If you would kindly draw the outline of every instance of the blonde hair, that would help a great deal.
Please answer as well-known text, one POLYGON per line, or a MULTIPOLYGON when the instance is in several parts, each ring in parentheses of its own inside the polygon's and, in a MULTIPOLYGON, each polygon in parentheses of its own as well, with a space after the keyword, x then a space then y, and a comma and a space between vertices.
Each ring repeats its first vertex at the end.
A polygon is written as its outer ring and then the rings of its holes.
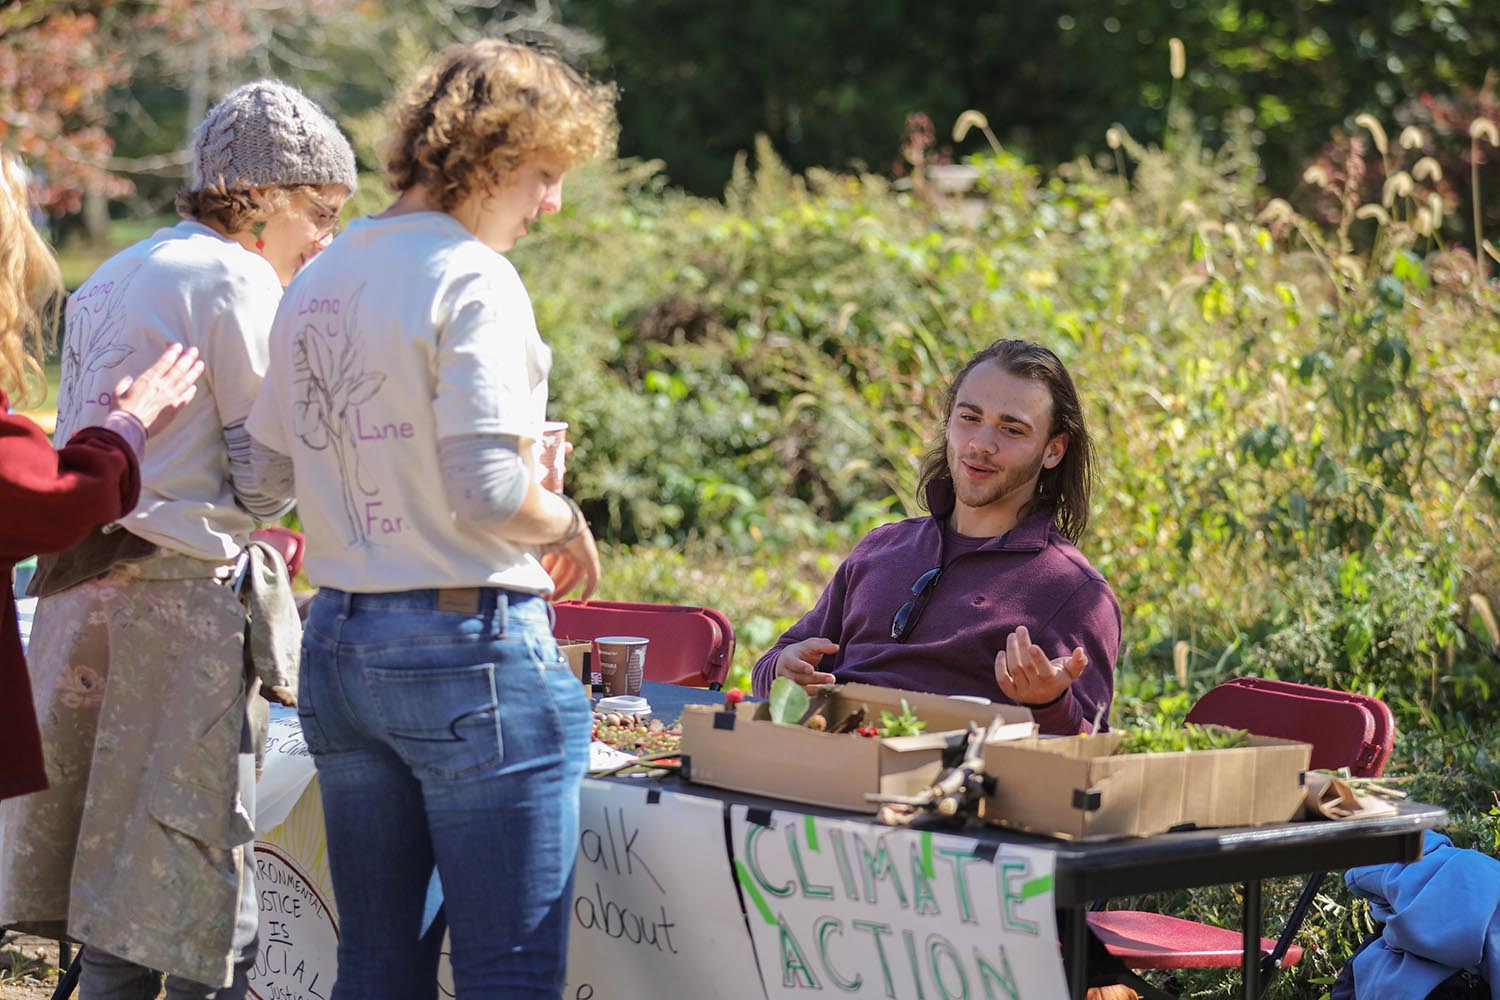
POLYGON ((524 161, 541 154, 555 157, 569 167, 613 150, 617 133, 614 87, 592 82, 553 53, 493 38, 451 47, 425 68, 393 108, 391 134, 385 146, 384 163, 387 183, 398 192, 425 185, 439 208, 449 212, 477 189, 493 189, 524 161))
POLYGON ((0 149, 0 389, 12 397, 13 405, 28 401, 45 395, 45 379, 41 363, 51 345, 63 291, 60 272, 50 247, 32 224, 26 179, 18 159, 0 149))

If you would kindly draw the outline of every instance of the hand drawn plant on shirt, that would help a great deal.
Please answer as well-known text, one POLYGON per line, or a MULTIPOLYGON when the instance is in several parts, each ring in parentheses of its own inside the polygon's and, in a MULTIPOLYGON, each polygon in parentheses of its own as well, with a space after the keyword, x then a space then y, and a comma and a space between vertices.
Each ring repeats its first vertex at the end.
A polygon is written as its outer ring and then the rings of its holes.
POLYGON ((124 327, 124 299, 140 264, 116 281, 87 285, 76 294, 68 309, 62 352, 62 368, 58 400, 58 438, 63 439, 81 424, 80 413, 85 401, 79 397, 80 390, 92 387, 94 373, 119 367, 136 349, 117 340, 124 327))
POLYGON ((346 543, 353 547, 368 544, 367 522, 361 517, 355 493, 373 497, 378 489, 365 485, 352 414, 353 408, 371 399, 383 385, 387 375, 365 369, 364 345, 358 334, 358 313, 363 284, 343 307, 336 337, 314 323, 307 323, 294 337, 294 368, 297 393, 292 424, 299 439, 312 450, 332 449, 338 466, 344 510, 350 528, 346 543))

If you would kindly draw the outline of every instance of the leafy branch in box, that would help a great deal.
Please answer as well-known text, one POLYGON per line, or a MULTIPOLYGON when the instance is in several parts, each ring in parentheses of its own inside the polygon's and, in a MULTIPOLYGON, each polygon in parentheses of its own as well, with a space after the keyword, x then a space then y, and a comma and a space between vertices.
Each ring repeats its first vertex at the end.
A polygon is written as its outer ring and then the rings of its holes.
POLYGON ((1126 730, 1115 753, 1119 754, 1231 749, 1248 745, 1248 734, 1245 730, 1213 725, 1199 725, 1186 722, 1181 729, 1147 730, 1126 730))
POLYGON ((787 677, 777 677, 773 683, 769 695, 769 711, 773 722, 791 725, 799 725, 808 709, 810 702, 809 696, 803 687, 787 677))

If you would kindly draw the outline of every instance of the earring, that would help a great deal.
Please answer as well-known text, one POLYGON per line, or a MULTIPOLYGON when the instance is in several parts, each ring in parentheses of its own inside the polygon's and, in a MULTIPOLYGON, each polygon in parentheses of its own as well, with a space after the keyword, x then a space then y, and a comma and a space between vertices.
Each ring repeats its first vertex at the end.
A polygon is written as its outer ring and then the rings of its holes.
POLYGON ((257 251, 263 252, 265 245, 263 239, 258 238, 255 243, 257 251))

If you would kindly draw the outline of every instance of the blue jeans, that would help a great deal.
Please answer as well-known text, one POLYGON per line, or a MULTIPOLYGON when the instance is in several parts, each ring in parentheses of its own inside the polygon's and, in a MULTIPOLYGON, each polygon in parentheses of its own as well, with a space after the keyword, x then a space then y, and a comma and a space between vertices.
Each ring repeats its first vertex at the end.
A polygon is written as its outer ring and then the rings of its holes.
POLYGON ((338 975, 331 1000, 410 1000, 435 997, 438 935, 422 933, 424 904, 434 864, 442 882, 456 992, 459 999, 559 997, 564 987, 582 777, 587 767, 591 717, 587 695, 554 643, 542 598, 485 587, 477 591, 479 609, 447 610, 463 592, 424 590, 369 595, 322 589, 311 605, 304 636, 298 714, 317 769, 326 820, 330 867, 339 919, 338 975))

